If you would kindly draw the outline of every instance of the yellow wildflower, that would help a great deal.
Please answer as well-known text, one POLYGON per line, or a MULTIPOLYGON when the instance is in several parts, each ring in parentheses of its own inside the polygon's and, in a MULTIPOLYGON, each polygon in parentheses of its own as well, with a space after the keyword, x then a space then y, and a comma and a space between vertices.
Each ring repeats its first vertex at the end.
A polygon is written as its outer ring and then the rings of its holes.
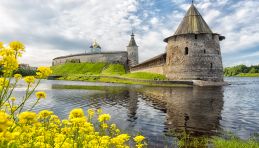
POLYGON ((101 114, 100 116, 99 114, 98 121, 100 122, 104 122, 110 120, 110 118, 111 118, 109 114, 101 114))
POLYGON ((25 112, 21 112, 23 113, 19 114, 18 119, 19 117, 19 122, 23 124, 30 123, 34 123, 36 120, 35 121, 36 117, 36 113, 27 111, 25 112))
POLYGON ((135 137, 134 140, 136 143, 140 143, 146 138, 144 136, 140 135, 139 135, 135 137))
POLYGON ((52 70, 48 67, 41 66, 37 68, 37 72, 38 70, 37 75, 39 78, 45 78, 49 76, 52 72, 52 70))
POLYGON ((22 75, 20 74, 15 74, 14 77, 16 80, 20 80, 22 77, 22 75))
POLYGON ((116 145, 121 146, 122 145, 129 140, 130 136, 126 134, 121 134, 111 139, 111 142, 116 145))
POLYGON ((7 79, 1 78, 0 79, 0 86, 4 87, 8 86, 9 82, 7 79))
POLYGON ((24 44, 18 41, 14 41, 9 43, 10 48, 16 51, 24 51, 25 47, 24 44))
POLYGON ((33 76, 26 76, 24 79, 25 82, 29 84, 36 82, 35 81, 35 77, 33 76))
POLYGON ((3 42, 0 42, 0 49, 4 47, 3 44, 3 42))
POLYGON ((19 106, 15 105, 13 107, 12 105, 11 111, 12 113, 16 111, 18 107, 19 106))
POLYGON ((100 107, 97 111, 97 112, 99 116, 102 112, 102 109, 100 107))
POLYGON ((84 115, 83 109, 79 108, 75 108, 77 109, 74 109, 70 112, 69 117, 69 119, 77 118, 81 118, 85 116, 84 115))
POLYGON ((38 114, 40 119, 45 119, 51 116, 53 113, 52 111, 44 110, 40 111, 38 114))
POLYGON ((88 109, 87 111, 90 119, 94 116, 95 112, 93 109, 88 109))
POLYGON ((15 97, 11 97, 10 99, 13 103, 16 99, 15 97))
POLYGON ((5 112, 1 111, 0 112, 0 133, 6 130, 8 126, 9 126, 13 123, 9 120, 9 117, 5 112))
POLYGON ((36 92, 36 95, 37 99, 45 99, 46 97, 46 93, 41 91, 40 92, 36 92))

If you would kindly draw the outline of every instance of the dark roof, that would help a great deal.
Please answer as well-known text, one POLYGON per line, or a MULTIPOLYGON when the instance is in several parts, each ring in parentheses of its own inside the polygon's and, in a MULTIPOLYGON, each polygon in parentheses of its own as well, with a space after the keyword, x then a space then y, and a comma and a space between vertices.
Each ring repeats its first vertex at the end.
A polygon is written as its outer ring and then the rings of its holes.
MULTIPOLYGON (((182 21, 178 27, 178 28, 173 36, 175 36, 185 34, 197 34, 208 33, 212 34, 213 33, 201 15, 195 6, 192 4, 188 10, 182 21)), ((163 40, 166 42, 168 41, 168 40, 171 36, 163 40)))
POLYGON ((70 57, 77 56, 87 55, 102 54, 110 54, 123 53, 127 53, 127 51, 109 51, 107 52, 90 53, 86 53, 76 54, 64 56, 57 57, 52 60, 58 59, 70 57))
POLYGON ((134 34, 132 32, 131 37, 128 47, 133 46, 137 46, 137 45, 134 38, 134 34))

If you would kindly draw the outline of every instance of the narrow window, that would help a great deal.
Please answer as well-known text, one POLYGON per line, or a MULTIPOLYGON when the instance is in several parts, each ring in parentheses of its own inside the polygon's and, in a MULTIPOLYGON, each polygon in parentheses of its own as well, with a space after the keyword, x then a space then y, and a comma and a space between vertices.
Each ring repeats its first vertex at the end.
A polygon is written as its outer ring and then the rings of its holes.
POLYGON ((213 68, 213 64, 211 62, 210 64, 210 68, 212 69, 213 68))
POLYGON ((195 39, 199 38, 197 37, 199 36, 195 34, 195 39))
POLYGON ((177 36, 175 36, 174 40, 176 41, 177 40, 177 36))
POLYGON ((203 53, 204 51, 204 54, 206 54, 206 50, 204 49, 203 53))
POLYGON ((188 55, 188 47, 185 47, 185 55, 188 55))

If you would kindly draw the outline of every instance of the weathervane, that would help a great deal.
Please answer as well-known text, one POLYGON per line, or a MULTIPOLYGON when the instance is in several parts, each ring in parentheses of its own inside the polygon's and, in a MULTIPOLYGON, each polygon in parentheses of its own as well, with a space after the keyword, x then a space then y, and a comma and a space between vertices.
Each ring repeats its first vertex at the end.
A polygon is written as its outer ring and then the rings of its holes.
POLYGON ((134 35, 133 22, 131 22, 132 35, 134 35))
POLYGON ((194 2, 194 0, 192 0, 192 5, 194 2))

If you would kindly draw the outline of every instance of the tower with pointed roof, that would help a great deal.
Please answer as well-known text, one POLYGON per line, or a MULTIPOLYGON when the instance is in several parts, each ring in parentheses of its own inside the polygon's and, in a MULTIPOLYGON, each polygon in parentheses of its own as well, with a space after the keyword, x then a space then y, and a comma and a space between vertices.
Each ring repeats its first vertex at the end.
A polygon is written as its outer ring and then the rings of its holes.
POLYGON ((166 54, 166 63, 164 67, 165 74, 169 79, 178 80, 194 80, 217 81, 223 81, 223 69, 221 53, 220 47, 220 43, 225 37, 213 32, 203 18, 193 3, 191 5, 175 33, 171 36, 163 40, 167 43, 166 54))
POLYGON ((127 47, 128 56, 128 60, 129 64, 128 62, 129 67, 131 67, 137 65, 139 62, 138 51, 138 47, 135 41, 134 37, 134 33, 132 32, 130 41, 127 47))

